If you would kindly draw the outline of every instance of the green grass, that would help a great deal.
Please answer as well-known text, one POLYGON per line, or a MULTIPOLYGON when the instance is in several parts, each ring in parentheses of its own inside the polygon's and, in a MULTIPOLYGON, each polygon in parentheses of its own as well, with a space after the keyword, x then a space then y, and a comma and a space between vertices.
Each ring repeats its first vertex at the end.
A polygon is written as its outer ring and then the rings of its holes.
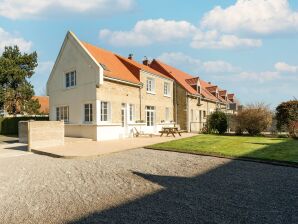
POLYGON ((256 137, 230 136, 206 135, 198 135, 198 136, 157 144, 148 147, 154 149, 155 149, 202 154, 214 155, 241 158, 250 158, 264 160, 298 163, 298 140, 295 140, 287 138, 278 138, 256 137))

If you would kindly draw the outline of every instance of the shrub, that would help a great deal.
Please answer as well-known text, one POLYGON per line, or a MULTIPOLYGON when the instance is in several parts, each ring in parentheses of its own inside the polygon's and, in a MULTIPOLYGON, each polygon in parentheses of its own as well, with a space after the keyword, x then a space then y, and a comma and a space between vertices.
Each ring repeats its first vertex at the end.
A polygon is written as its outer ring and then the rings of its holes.
POLYGON ((217 110, 209 116, 208 121, 208 125, 210 130, 217 132, 220 134, 224 134, 227 130, 228 125, 228 121, 227 117, 225 113, 218 110, 217 110))
POLYGON ((289 131, 290 136, 294 137, 296 135, 295 132, 295 128, 298 121, 298 100, 293 100, 285 102, 284 102, 277 106, 276 111, 276 118, 277 122, 276 126, 279 131, 289 131))
POLYGON ((255 104, 251 104, 247 106, 240 111, 238 113, 236 117, 237 126, 236 130, 236 134, 241 134, 245 131, 246 131, 251 135, 257 135, 261 133, 263 131, 267 130, 270 126, 272 122, 272 114, 268 106, 262 103, 259 103, 255 104))
POLYGON ((0 134, 9 135, 17 135, 18 133, 18 125, 19 121, 34 120, 42 121, 45 120, 50 120, 48 119, 50 118, 41 116, 37 117, 29 117, 25 116, 27 117, 8 117, 0 118, 0 134))

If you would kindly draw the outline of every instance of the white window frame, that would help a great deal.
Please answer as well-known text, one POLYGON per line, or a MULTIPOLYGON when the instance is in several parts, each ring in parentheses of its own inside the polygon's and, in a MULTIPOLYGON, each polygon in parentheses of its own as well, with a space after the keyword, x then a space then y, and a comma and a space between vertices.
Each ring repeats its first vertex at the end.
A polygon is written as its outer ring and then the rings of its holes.
POLYGON ((129 104, 128 107, 128 121, 131 123, 133 123, 135 118, 135 105, 133 104, 129 104))
POLYGON ((66 72, 65 75, 65 88, 70 89, 68 88, 73 88, 75 87, 77 83, 76 74, 76 70, 72 70, 74 71, 66 72))
POLYGON ((155 79, 150 77, 147 77, 146 84, 146 89, 147 93, 155 94, 155 79))
POLYGON ((56 109, 56 120, 59 121, 63 120, 65 124, 66 123, 69 123, 69 106, 63 105, 65 106, 57 106, 56 109))
POLYGON ((163 92, 164 90, 164 96, 171 97, 171 86, 169 82, 164 82, 164 87, 163 92))
POLYGON ((111 103, 108 101, 100 101, 100 122, 105 123, 110 122, 111 120, 111 103), (103 121, 103 104, 105 104, 105 102, 107 106, 106 110, 107 108, 107 113, 105 114, 107 119, 106 120, 104 119, 103 121))
POLYGON ((151 127, 155 126, 155 118, 156 116, 155 111, 155 107, 153 106, 145 106, 145 116, 146 126, 151 127), (147 113, 149 113, 149 116, 147 116, 147 113), (149 121, 148 119, 149 117, 149 121))
POLYGON ((84 112, 84 123, 92 123, 94 119, 93 118, 93 104, 91 103, 85 103, 83 108, 84 112), (87 112, 88 110, 88 114, 86 114, 86 110, 87 109, 88 109, 87 112), (86 115, 89 117, 87 118, 89 119, 86 119, 86 115), (89 107, 86 108, 86 106, 87 106, 89 107))

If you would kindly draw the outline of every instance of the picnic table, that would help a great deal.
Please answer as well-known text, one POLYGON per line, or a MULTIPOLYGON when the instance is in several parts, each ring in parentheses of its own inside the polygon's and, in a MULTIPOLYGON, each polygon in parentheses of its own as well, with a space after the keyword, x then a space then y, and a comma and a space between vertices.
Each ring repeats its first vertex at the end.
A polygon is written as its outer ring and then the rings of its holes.
POLYGON ((160 137, 164 136, 163 135, 163 134, 167 134, 167 136, 170 134, 172 134, 174 138, 175 136, 175 134, 179 134, 180 137, 181 135, 181 131, 179 131, 177 127, 162 127, 162 131, 158 131, 161 133, 160 137))

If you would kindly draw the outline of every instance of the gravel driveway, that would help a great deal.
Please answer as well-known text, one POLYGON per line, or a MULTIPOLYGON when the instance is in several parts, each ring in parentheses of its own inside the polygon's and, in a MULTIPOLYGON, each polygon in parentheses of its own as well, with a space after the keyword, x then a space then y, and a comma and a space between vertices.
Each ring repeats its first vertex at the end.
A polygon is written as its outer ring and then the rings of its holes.
POLYGON ((137 149, 90 159, 71 160, 59 159, 36 155, 31 155, 7 158, 0 158, 0 223, 148 223, 298 223, 298 169, 248 162, 192 155, 141 149, 137 149))

